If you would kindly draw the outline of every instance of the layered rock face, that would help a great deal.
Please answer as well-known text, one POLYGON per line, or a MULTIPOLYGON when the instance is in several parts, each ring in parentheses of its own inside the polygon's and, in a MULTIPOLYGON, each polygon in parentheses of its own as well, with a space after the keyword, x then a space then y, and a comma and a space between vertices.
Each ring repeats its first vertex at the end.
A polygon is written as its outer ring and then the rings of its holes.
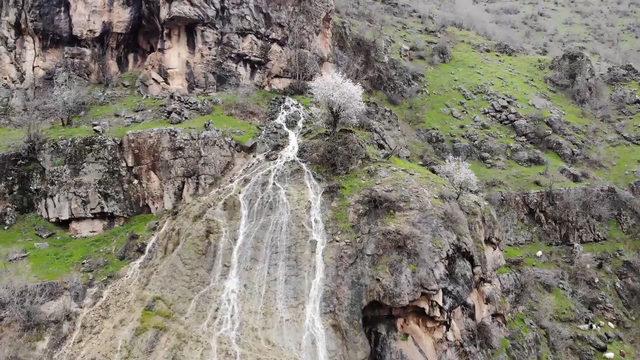
POLYGON ((94 220, 112 220, 150 211, 154 213, 173 208, 181 202, 189 200, 192 196, 205 193, 233 165, 236 152, 233 144, 216 131, 194 134, 173 129, 161 129, 153 131, 130 133, 122 141, 103 137, 93 137, 60 141, 46 144, 37 152, 12 153, 3 155, 0 164, 7 175, 0 183, 0 196, 3 213, 22 212, 37 209, 38 213, 51 222, 71 222, 71 229, 78 229, 78 233, 99 231, 101 225, 94 220))
MULTIPOLYGON (((150 93, 171 90, 183 92, 195 89, 213 89, 248 84, 279 87, 286 86, 292 77, 290 59, 293 53, 303 52, 320 65, 329 59, 331 38, 332 0, 295 1, 289 0, 280 1, 258 0, 247 1, 209 0, 187 1, 147 0, 85 1, 3 0, 0 4, 0 62, 0 79, 11 89, 32 89, 38 82, 63 63, 75 73, 96 82, 108 80, 115 75, 132 70, 144 70, 140 85, 150 93)), ((12 94, 15 102, 21 101, 20 93, 12 94)))
POLYGON ((465 354, 475 358, 492 346, 501 333, 501 318, 505 310, 498 300, 502 294, 494 271, 504 263, 499 246, 502 239, 497 221, 490 208, 474 195, 444 203, 433 197, 441 191, 438 185, 427 182, 419 174, 391 169, 371 169, 369 174, 376 185, 357 196, 347 211, 353 233, 344 229, 336 232, 327 253, 331 280, 325 294, 327 315, 331 320, 335 358, 356 359, 438 359, 448 355, 465 354))

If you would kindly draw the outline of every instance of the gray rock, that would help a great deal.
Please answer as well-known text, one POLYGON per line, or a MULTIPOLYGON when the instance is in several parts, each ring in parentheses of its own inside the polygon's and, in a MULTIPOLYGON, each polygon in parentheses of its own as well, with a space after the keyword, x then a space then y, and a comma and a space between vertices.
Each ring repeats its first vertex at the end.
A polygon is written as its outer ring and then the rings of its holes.
POLYGON ((44 239, 48 238, 54 235, 56 233, 44 228, 40 227, 35 230, 36 235, 44 239))
POLYGON ((24 259, 28 257, 29 255, 29 253, 23 250, 15 252, 14 252, 8 255, 7 260, 9 262, 16 262, 24 259))
POLYGON ((581 104, 585 104, 596 97, 598 93, 596 73, 591 61, 587 55, 581 51, 576 49, 570 49, 561 56, 554 59, 551 65, 552 74, 547 77, 548 82, 558 89, 570 91, 575 101, 581 104))

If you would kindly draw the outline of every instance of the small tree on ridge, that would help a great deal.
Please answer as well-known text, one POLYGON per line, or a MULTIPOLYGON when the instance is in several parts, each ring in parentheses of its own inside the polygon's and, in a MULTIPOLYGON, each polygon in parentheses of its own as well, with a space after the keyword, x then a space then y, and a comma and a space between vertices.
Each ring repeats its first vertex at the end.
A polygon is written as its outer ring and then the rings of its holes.
POLYGON ((330 71, 321 75, 310 83, 310 90, 314 97, 321 105, 325 107, 329 115, 329 126, 334 134, 341 124, 346 124, 354 121, 360 113, 364 110, 365 106, 363 102, 363 89, 361 85, 353 82, 339 73, 334 71, 330 71))
POLYGON ((445 162, 445 163, 437 167, 438 174, 448 180, 455 190, 458 198, 464 193, 477 191, 479 187, 477 177, 471 169, 469 163, 461 159, 449 156, 445 162))

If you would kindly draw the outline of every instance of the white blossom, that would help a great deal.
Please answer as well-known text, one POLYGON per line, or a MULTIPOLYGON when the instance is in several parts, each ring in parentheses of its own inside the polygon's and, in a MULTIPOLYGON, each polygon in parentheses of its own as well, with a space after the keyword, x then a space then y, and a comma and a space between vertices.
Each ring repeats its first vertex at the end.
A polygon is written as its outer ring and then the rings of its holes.
POLYGON ((310 90, 316 100, 328 111, 330 116, 329 123, 334 132, 340 124, 345 124, 354 122, 359 114, 364 110, 365 106, 363 102, 363 89, 361 85, 353 82, 339 73, 334 71, 329 71, 318 77, 310 83, 310 90))
POLYGON ((478 190, 478 179, 470 167, 469 163, 461 159, 450 156, 446 160, 444 164, 438 166, 437 170, 439 175, 447 179, 457 192, 459 196, 466 192, 474 192, 478 190))

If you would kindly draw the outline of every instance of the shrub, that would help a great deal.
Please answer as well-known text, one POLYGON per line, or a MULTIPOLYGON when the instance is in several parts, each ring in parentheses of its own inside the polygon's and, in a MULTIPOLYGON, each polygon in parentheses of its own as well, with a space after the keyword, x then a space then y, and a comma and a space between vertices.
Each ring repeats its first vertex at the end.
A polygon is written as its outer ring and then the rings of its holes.
POLYGON ((469 163, 461 159, 450 156, 445 162, 445 163, 437 167, 437 173, 449 181, 456 191, 458 199, 464 193, 477 191, 479 187, 477 177, 471 169, 469 163))
POLYGON ((330 128, 334 133, 340 125, 354 122, 358 115, 364 110, 365 106, 363 100, 363 89, 361 85, 353 82, 339 73, 334 71, 330 71, 316 78, 310 85, 310 89, 314 97, 325 109, 329 115, 328 120, 330 128))

